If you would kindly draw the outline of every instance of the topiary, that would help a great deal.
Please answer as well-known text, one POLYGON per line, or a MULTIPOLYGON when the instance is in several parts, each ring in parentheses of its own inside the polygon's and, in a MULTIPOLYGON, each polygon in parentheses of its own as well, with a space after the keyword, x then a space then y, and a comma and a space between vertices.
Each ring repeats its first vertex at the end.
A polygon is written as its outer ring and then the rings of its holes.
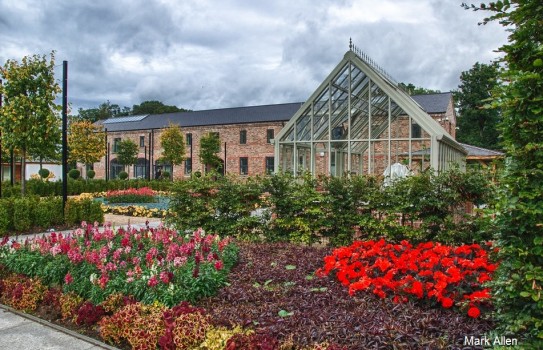
POLYGON ((40 175, 41 179, 46 179, 50 175, 50 171, 48 169, 44 168, 43 168, 39 170, 38 173, 40 175))
POLYGON ((75 180, 79 178, 81 174, 79 170, 77 169, 72 169, 68 172, 68 176, 73 179, 75 180))
POLYGON ((87 173, 87 178, 89 179, 93 179, 95 176, 95 171, 93 170, 88 170, 87 173))
POLYGON ((125 171, 121 171, 118 175, 119 179, 124 180, 126 180, 128 177, 128 173, 125 171))
POLYGON ((165 179, 170 179, 170 172, 166 171, 165 170, 162 174, 162 178, 165 179))

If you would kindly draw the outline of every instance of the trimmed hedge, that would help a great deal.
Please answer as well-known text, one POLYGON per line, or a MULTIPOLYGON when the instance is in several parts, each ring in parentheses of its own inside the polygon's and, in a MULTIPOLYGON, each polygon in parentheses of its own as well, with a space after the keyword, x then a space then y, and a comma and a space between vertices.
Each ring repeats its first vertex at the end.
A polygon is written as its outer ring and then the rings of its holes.
POLYGON ((104 219, 104 215, 101 209, 100 203, 89 199, 81 200, 69 199, 66 205, 66 221, 62 211, 62 197, 54 197, 40 198, 36 196, 29 196, 21 198, 12 198, 0 199, 0 237, 12 232, 25 233, 34 230, 44 230, 54 226, 64 225, 73 226, 79 225, 82 221, 103 223, 104 219))
MULTIPOLYGON (((68 195, 78 195, 82 193, 87 193, 106 192, 112 190, 122 190, 132 188, 137 188, 148 187, 156 191, 169 191, 174 184, 171 182, 154 180, 150 181, 142 179, 120 180, 111 180, 107 181, 102 179, 91 179, 85 180, 81 179, 75 180, 68 178, 68 195)), ((34 195, 42 197, 53 196, 62 196, 62 181, 42 181, 38 179, 31 179, 26 182, 26 195, 34 195)), ((2 182, 2 198, 21 197, 21 188, 18 182, 12 187, 8 181, 2 182)))

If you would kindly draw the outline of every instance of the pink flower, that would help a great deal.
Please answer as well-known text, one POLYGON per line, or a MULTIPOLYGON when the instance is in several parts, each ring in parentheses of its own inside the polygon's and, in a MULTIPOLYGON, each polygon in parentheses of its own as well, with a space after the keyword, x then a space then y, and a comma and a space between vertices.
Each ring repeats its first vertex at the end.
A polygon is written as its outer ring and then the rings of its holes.
POLYGON ((216 270, 222 270, 223 266, 223 262, 221 261, 216 261, 214 265, 216 270))
POLYGON ((149 285, 147 286, 153 287, 157 285, 158 284, 158 280, 157 280, 156 276, 152 276, 149 280, 147 284, 149 285))
POLYGON ((64 281, 66 284, 71 284, 73 282, 73 278, 69 272, 65 275, 64 281))

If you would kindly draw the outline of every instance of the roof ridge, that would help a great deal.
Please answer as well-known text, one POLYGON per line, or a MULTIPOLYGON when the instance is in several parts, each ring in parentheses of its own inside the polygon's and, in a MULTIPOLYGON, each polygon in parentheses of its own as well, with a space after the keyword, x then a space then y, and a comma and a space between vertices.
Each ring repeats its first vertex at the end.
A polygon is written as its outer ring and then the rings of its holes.
POLYGON ((224 110, 235 109, 246 108, 263 107, 274 106, 287 105, 294 104, 298 104, 303 105, 304 102, 290 102, 286 103, 282 103, 258 105, 242 106, 233 107, 217 108, 209 109, 195 110, 191 112, 201 112, 207 111, 224 110))
POLYGON ((459 142, 460 145, 465 146, 466 146, 482 150, 486 151, 495 152, 495 153, 503 155, 504 153, 502 152, 490 149, 477 146, 464 143, 459 142))

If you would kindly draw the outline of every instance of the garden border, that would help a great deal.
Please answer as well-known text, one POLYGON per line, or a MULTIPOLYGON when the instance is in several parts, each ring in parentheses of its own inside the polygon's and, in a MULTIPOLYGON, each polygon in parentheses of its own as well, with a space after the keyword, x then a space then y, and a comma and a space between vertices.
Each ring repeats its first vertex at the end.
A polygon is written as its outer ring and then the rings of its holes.
POLYGON ((17 315, 55 330, 61 332, 89 343, 92 345, 102 348, 110 350, 120 350, 117 348, 109 345, 92 338, 65 328, 55 324, 48 321, 26 313, 21 312, 6 305, 0 303, 0 308, 17 315))

